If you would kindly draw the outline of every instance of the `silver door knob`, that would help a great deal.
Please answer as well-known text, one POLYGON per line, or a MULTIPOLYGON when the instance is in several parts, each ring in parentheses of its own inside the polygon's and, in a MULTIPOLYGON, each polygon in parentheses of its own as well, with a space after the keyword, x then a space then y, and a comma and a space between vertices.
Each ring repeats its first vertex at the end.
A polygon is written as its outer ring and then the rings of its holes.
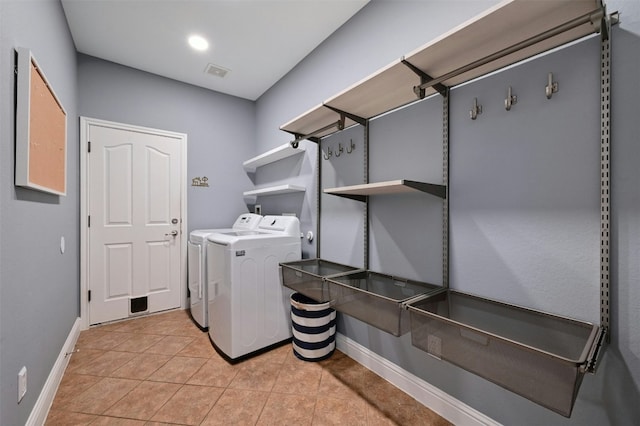
POLYGON ((178 235, 178 231, 176 230, 173 231, 169 233, 165 234, 165 236, 169 236, 176 237, 178 235))

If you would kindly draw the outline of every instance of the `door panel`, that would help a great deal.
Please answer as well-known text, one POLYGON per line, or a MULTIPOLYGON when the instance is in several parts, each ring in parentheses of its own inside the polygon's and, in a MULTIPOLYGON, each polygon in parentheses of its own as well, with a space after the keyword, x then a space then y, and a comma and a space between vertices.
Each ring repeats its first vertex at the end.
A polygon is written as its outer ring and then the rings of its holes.
POLYGON ((89 322, 93 324, 125 318, 131 315, 129 302, 131 298, 148 297, 148 313, 180 307, 181 253, 179 232, 181 220, 181 145, 179 139, 164 135, 91 124, 88 131, 88 139, 91 143, 91 152, 88 157, 88 210, 92 222, 88 230, 88 278, 92 297, 89 306, 89 322))
POLYGON ((147 183, 148 187, 146 203, 147 211, 147 225, 158 224, 169 224, 171 217, 171 207, 170 203, 171 187, 170 183, 171 175, 171 159, 167 154, 152 148, 146 147, 145 157, 146 161, 146 174, 145 179, 147 183))
POLYGON ((125 297, 129 295, 129 290, 132 286, 132 244, 107 244, 105 247, 105 253, 106 257, 104 270, 106 271, 106 276, 104 280, 106 287, 105 299, 110 300, 125 297))
POLYGON ((104 177, 105 213, 105 226, 114 225, 132 225, 133 220, 132 215, 132 177, 131 173, 132 165, 132 157, 133 153, 131 144, 125 144, 117 146, 105 147, 104 154, 104 177))

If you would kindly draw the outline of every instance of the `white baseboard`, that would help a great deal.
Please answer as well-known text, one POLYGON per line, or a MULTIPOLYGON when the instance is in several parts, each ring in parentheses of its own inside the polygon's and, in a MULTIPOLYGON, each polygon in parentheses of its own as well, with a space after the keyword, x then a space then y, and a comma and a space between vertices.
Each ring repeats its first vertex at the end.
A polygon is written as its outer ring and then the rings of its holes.
POLYGON ((472 425, 477 426, 486 425, 499 426, 499 423, 460 401, 447 394, 441 390, 384 358, 342 334, 336 332, 336 344, 338 349, 362 365, 388 381, 453 424, 460 426, 472 425))
POLYGON ((53 366, 41 392, 27 421, 25 426, 39 426, 44 425, 50 408, 54 399, 57 390, 69 361, 70 357, 67 355, 73 351, 81 330, 81 319, 77 318, 53 366))

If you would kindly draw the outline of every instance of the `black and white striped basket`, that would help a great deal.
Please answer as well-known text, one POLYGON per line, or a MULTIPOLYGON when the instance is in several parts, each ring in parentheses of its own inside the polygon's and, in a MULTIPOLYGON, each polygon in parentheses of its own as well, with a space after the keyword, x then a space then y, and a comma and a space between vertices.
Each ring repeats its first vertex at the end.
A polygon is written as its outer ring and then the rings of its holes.
POLYGON ((293 336, 292 343, 294 355, 298 358, 307 361, 320 361, 326 359, 332 355, 335 349, 336 311, 330 307, 329 302, 317 302, 299 293, 295 293, 290 296, 291 306, 292 330, 293 336))

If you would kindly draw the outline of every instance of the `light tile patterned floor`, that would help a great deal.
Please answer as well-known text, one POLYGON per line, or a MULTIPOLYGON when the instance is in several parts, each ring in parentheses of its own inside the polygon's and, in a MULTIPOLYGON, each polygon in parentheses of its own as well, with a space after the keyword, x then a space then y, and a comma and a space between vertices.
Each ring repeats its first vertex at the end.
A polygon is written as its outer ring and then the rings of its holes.
POLYGON ((207 335, 196 327, 185 310, 165 313, 97 327, 82 332, 50 411, 46 425, 222 425, 449 425, 447 421, 339 351, 327 360, 318 363, 302 362, 295 357, 289 344, 234 365, 227 363, 212 347, 207 335))

